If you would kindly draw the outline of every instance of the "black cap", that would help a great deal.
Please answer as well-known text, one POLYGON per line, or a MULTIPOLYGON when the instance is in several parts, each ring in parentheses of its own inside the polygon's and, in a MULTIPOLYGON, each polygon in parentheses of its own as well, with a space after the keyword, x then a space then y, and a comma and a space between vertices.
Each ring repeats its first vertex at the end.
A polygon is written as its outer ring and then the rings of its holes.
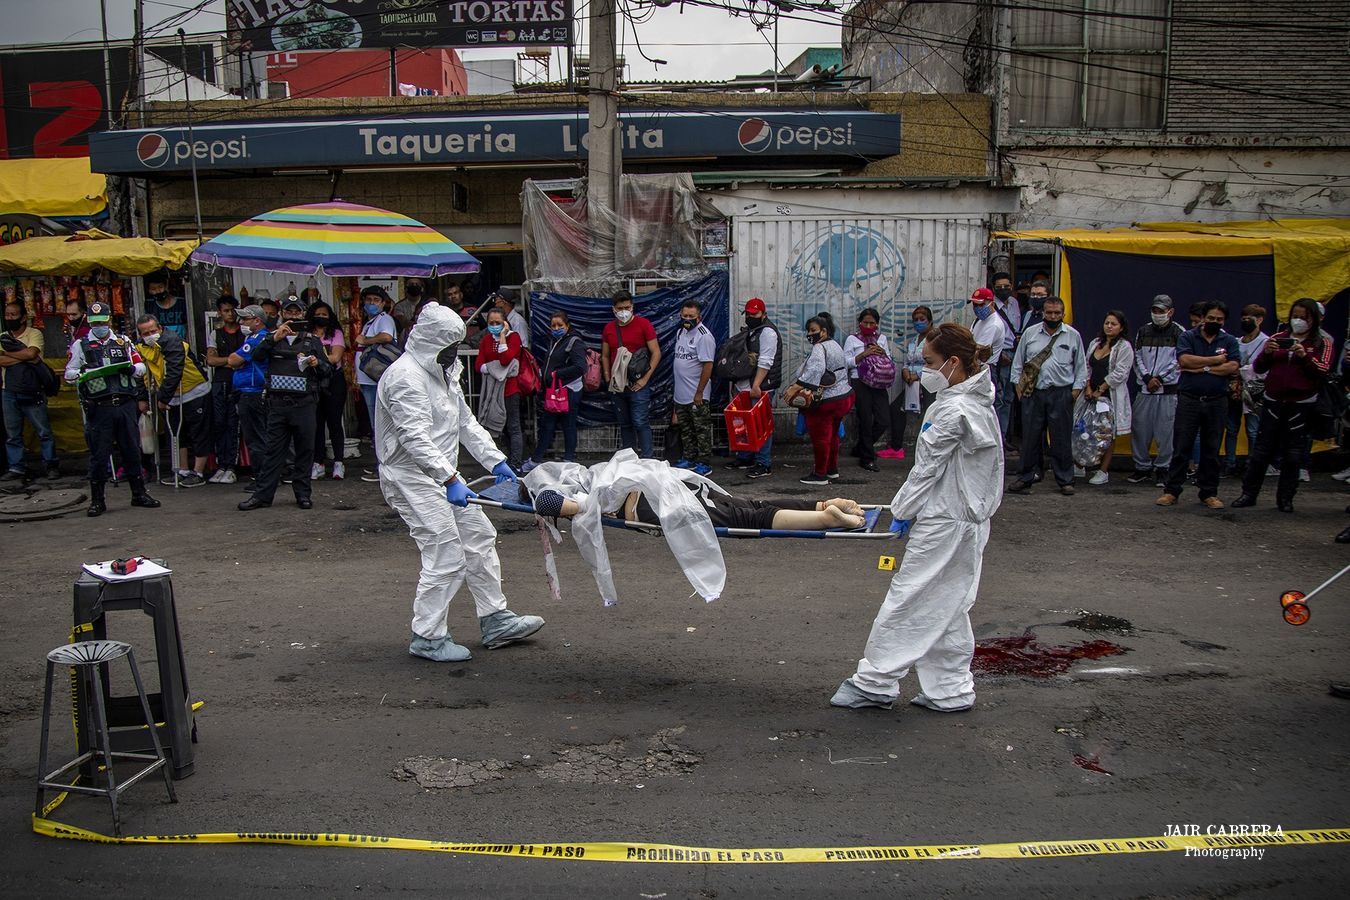
POLYGON ((292 294, 285 297, 281 308, 283 309, 298 308, 302 310, 306 309, 306 304, 298 297, 292 294))
POLYGON ((95 320, 105 321, 110 320, 112 313, 111 307, 108 304, 101 301, 96 301, 88 305, 87 312, 87 317, 91 322, 95 320))

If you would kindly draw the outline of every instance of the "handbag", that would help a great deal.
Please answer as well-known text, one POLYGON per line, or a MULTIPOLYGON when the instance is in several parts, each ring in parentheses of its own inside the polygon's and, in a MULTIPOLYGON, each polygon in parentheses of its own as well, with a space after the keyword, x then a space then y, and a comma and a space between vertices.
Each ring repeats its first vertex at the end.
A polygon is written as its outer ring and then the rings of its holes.
POLYGON ((570 401, 568 389, 560 381, 555 371, 551 378, 550 384, 545 392, 544 408, 546 412, 554 414, 567 414, 570 409, 570 401))
POLYGON ((393 342, 382 343, 363 348, 360 354, 359 369, 376 383, 384 372, 402 355, 403 351, 393 342))
MULTIPOLYGON (((860 380, 869 387, 885 390, 889 390, 895 382, 897 372, 894 362, 889 355, 884 353, 879 355, 870 355, 865 357, 857 364, 857 368, 860 380)), ((874 346, 879 345, 875 337, 863 339, 865 346, 874 346)))
POLYGON ((1049 344, 1044 348, 1033 358, 1025 363, 1019 378, 1018 389, 1021 400, 1029 398, 1035 390, 1041 369, 1053 351, 1054 347, 1053 337, 1049 344))

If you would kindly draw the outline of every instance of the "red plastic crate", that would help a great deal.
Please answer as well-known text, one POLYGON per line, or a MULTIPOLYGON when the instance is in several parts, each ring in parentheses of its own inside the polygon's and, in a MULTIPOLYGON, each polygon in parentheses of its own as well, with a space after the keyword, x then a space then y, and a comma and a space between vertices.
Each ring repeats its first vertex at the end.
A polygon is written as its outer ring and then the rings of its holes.
POLYGON ((769 394, 765 393, 752 405, 749 391, 742 391, 729 403, 724 412, 724 416, 728 435, 729 447, 732 451, 751 452, 759 450, 772 435, 774 426, 769 394))

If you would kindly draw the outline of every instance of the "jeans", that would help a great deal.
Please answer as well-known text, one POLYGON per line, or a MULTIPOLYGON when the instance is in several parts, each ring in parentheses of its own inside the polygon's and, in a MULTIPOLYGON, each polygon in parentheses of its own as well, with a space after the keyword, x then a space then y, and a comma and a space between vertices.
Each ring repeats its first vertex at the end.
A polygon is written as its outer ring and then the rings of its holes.
POLYGON ((517 470, 521 467, 521 463, 524 455, 522 422, 521 417, 521 406, 524 396, 520 394, 515 394, 504 398, 506 418, 503 430, 507 445, 507 461, 511 468, 517 470))
POLYGON ((877 461, 875 442, 890 428, 890 413, 888 392, 884 389, 872 387, 857 379, 852 381, 854 392, 858 424, 858 432, 853 454, 864 464, 877 461))
POLYGON ((575 461, 577 442, 577 418, 581 401, 581 392, 568 390, 568 411, 564 413, 552 413, 544 410, 540 403, 539 431, 537 445, 531 458, 536 462, 542 462, 545 456, 551 449, 557 428, 561 425, 564 437, 564 461, 575 461))
POLYGON ((377 385, 369 384, 359 384, 360 391, 367 409, 370 423, 372 454, 375 458, 376 465, 378 463, 378 444, 375 429, 375 416, 377 397, 377 385))
POLYGON ((616 417, 620 428, 622 447, 631 448, 637 452, 640 458, 652 458, 652 433, 650 422, 651 386, 647 386, 640 390, 611 394, 616 417))
POLYGON ((1133 401, 1131 439, 1133 463, 1136 471, 1146 472, 1154 468, 1164 469, 1170 464, 1173 448, 1173 434, 1178 394, 1148 394, 1140 392, 1133 401), (1156 441, 1158 450, 1156 458, 1150 458, 1150 444, 1156 441))
POLYGON ((47 399, 43 397, 31 403, 21 403, 17 395, 9 391, 3 391, 3 418, 6 435, 6 451, 9 471, 23 472, 25 450, 23 441, 24 421, 31 423, 38 436, 43 460, 48 463, 56 462, 55 440, 49 421, 47 399))
POLYGON ((1011 361, 1006 364, 1001 364, 991 367, 995 390, 995 410, 1005 442, 1009 439, 1012 409, 1015 393, 1011 384, 1011 361))
MULTIPOLYGON (((766 469, 772 469, 772 457, 773 435, 771 430, 769 437, 759 450, 750 452, 737 452, 737 458, 743 461, 753 460, 757 464, 766 469)), ((768 407, 773 408, 774 390, 766 390, 762 392, 767 398, 768 407)))
POLYGON ((238 443, 240 422, 236 404, 237 395, 233 391, 227 374, 212 384, 212 414, 211 425, 217 468, 226 469, 233 468, 238 462, 238 443))
POLYGON ((1306 467, 1309 444, 1309 422, 1316 409, 1316 403, 1295 403, 1280 401, 1267 397, 1263 405, 1255 443, 1249 454, 1247 468, 1243 481, 1243 493, 1255 498, 1259 495, 1268 466, 1280 459, 1280 473, 1276 491, 1277 502, 1292 501, 1298 487, 1300 469, 1306 467))
POLYGON ((1185 483, 1194 443, 1199 440, 1201 449, 1196 480, 1200 500, 1217 495, 1220 475, 1219 454, 1227 412, 1227 394, 1205 396, 1182 393, 1178 397, 1173 439, 1173 455, 1168 471, 1165 493, 1179 498, 1185 483))
POLYGON ((1020 400, 1023 426, 1019 480, 1028 483, 1034 482, 1041 474, 1045 432, 1049 432, 1051 466, 1057 483, 1061 486, 1071 485, 1073 481, 1073 465, 1071 453, 1072 411, 1074 403, 1070 386, 1037 388, 1030 397, 1020 400))
POLYGON ((840 444, 839 429, 840 424, 854 406, 855 398, 853 393, 815 403, 805 411, 807 430, 813 445, 813 475, 829 475, 838 472, 838 456, 840 444))
POLYGON ((314 461, 321 464, 326 461, 325 444, 325 431, 331 444, 334 462, 343 462, 345 450, 344 414, 347 396, 347 387, 345 379, 341 374, 333 374, 327 388, 321 390, 316 408, 316 429, 314 443, 314 461))
POLYGON ((1225 461, 1230 471, 1236 464, 1236 455, 1238 432, 1245 427, 1247 442, 1247 455, 1249 460, 1254 452, 1260 418, 1259 414, 1244 414, 1241 401, 1230 401, 1225 438, 1225 461))

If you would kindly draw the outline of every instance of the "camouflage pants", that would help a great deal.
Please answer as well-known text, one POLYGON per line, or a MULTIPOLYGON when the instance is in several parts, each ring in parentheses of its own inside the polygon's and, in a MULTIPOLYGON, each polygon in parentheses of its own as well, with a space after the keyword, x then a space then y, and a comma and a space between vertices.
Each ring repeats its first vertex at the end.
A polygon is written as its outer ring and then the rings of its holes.
POLYGON ((675 408, 682 445, 684 458, 692 462, 708 462, 712 454, 712 436, 711 405, 706 401, 702 404, 676 404, 675 408))

